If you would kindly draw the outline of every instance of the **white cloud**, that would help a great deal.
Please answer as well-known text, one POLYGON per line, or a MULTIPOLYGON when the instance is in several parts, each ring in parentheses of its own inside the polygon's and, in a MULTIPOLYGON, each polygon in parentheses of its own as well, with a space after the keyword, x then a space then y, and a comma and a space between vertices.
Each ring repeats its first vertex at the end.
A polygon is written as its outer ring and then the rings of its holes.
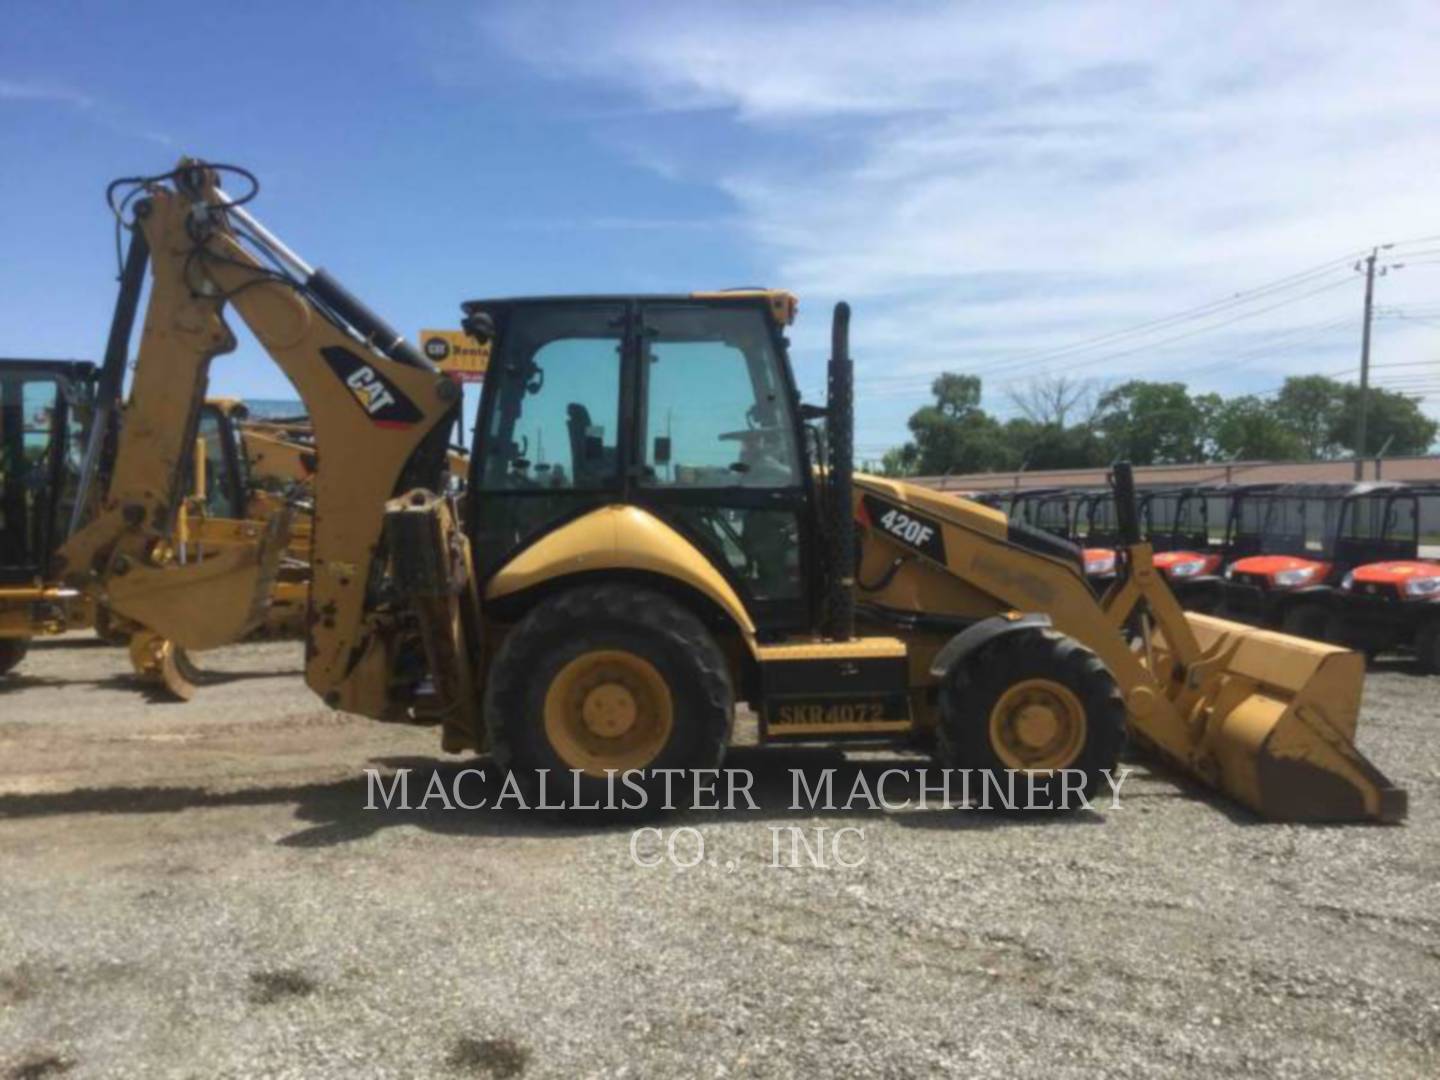
POLYGON ((36 81, 0 79, 0 102, 59 105, 84 114, 91 121, 117 134, 150 142, 167 148, 174 145, 174 140, 166 133, 153 130, 138 130, 118 118, 114 108, 98 104, 94 97, 68 86, 36 81))
MULTIPOLYGON (((1015 373, 1015 357, 1168 314, 1375 242, 1440 232, 1434 182, 1440 167, 1440 6, 1410 2, 1374 6, 1334 3, 822 5, 586 7, 539 4, 487 10, 482 26, 545 74, 623 88, 652 109, 697 110, 693 123, 715 125, 730 137, 678 151, 657 138, 647 152, 675 178, 716 184, 733 199, 745 234, 812 313, 840 295, 857 301, 857 352, 884 359, 885 374, 958 369, 1015 373)), ((1291 370, 1330 370, 1347 345, 1342 327, 1314 347, 1258 357, 1229 371, 1216 359, 1249 355, 1264 336, 1358 312, 1359 288, 1338 288, 1216 333, 1098 365, 1098 373, 1170 375, 1207 367, 1206 389, 1252 389, 1291 370)), ((1389 361, 1435 358, 1434 329, 1395 323, 1376 342, 1389 361)), ((1415 266, 1384 281, 1384 302, 1402 305, 1434 295, 1440 266, 1415 266)), ((872 439, 899 438, 910 398, 890 407, 877 400, 862 417, 872 439)), ((823 326, 796 335, 818 355, 823 326)), ((630 122, 626 138, 643 142, 645 126, 630 122)))
POLYGON ((89 96, 67 87, 46 83, 0 79, 0 101, 25 102, 47 102, 63 104, 82 109, 92 108, 94 101, 89 96))

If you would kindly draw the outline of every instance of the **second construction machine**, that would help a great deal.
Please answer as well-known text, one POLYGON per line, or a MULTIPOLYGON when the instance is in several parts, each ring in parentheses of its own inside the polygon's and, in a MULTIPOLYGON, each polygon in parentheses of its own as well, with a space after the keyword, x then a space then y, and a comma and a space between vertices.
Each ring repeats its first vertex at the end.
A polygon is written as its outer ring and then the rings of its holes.
MULTIPOLYGON (((791 294, 773 290, 509 299, 465 303, 464 328, 492 344, 464 504, 446 494, 447 438, 457 411, 457 388, 371 310, 267 231, 219 181, 224 168, 186 160, 168 175, 133 180, 131 266, 147 257, 154 279, 116 471, 106 509, 66 546, 70 573, 105 580, 118 610, 128 601, 112 587, 128 574, 184 572, 148 561, 153 539, 174 510, 180 463, 213 358, 235 346, 222 313, 234 310, 296 387, 309 415, 317 454, 305 679, 330 706, 383 720, 438 723, 447 751, 486 751, 528 785, 544 770, 570 771, 582 803, 601 799, 619 772, 655 793, 674 771, 719 767, 740 701, 759 714, 761 741, 899 741, 930 732, 944 766, 1024 773, 1042 799, 1071 775, 1093 791, 1129 734, 1160 758, 1272 819, 1393 821, 1405 816, 1405 796, 1354 748, 1364 664, 1356 653, 1180 611, 1139 536, 1127 469, 1117 469, 1120 573, 1102 598, 1087 585, 1077 547, 982 506, 908 484, 851 474, 852 386, 847 307, 836 308, 826 405, 800 403, 784 337, 797 308, 791 294), (1148 632, 1136 645, 1125 630, 1135 615, 1148 632)), ((194 599, 182 610, 146 614, 179 644, 205 635, 216 608, 194 599)), ((130 278, 119 309, 133 309, 139 281, 130 278)))

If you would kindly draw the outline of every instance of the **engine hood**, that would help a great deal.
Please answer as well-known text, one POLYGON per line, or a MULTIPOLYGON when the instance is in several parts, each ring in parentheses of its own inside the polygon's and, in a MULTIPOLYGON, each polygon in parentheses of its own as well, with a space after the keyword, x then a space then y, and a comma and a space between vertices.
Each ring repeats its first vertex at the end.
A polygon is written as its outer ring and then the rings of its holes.
POLYGON ((1369 564, 1356 568, 1353 572, 1356 582, 1375 584, 1399 584, 1411 578, 1420 577, 1440 577, 1440 563, 1415 560, 1399 560, 1369 564))
POLYGON ((1221 559, 1218 554, 1183 550, 1172 550, 1156 553, 1153 557, 1153 565, 1162 572, 1167 572, 1176 565, 1197 562, 1204 564, 1201 573, 1208 574, 1214 573, 1218 568, 1221 559))
POLYGON ((1232 564, 1231 569, 1236 572, 1272 577, 1281 572, 1312 568, 1316 570, 1314 580, 1319 581, 1329 569, 1329 563, 1290 555, 1258 555, 1241 559, 1232 564))

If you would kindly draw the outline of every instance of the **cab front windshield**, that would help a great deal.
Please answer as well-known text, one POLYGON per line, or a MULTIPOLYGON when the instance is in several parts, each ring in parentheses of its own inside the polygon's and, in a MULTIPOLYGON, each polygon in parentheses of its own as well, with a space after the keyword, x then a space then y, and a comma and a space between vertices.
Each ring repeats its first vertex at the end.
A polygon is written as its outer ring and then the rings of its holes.
POLYGON ((720 309, 700 306, 646 309, 641 340, 641 429, 642 484, 675 488, 785 488, 799 485, 798 456, 786 391, 781 382, 778 360, 764 316, 752 309, 720 309))

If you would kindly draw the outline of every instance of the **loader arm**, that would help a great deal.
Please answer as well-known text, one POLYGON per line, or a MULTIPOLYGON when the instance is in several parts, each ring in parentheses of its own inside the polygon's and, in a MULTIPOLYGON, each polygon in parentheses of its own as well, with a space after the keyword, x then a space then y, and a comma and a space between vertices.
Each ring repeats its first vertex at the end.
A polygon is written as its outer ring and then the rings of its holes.
POLYGON ((1100 658, 1118 683, 1129 715, 1131 734, 1176 767, 1231 795, 1263 816, 1285 820, 1402 819, 1406 812, 1405 793, 1390 783, 1353 745, 1364 670, 1363 657, 1343 649, 1182 611, 1152 563, 1150 545, 1135 538, 1124 546, 1125 574, 1109 592, 1097 598, 1085 581, 1082 566, 1051 540, 1010 526, 1000 512, 914 485, 865 476, 856 478, 855 513, 866 529, 859 581, 874 582, 866 599, 891 610, 962 619, 989 617, 997 600, 1016 613, 1043 612, 1057 630, 1084 644, 1100 658), (1132 646, 1127 628, 1138 611, 1143 622, 1139 642, 1132 646))
POLYGON ((134 207, 134 225, 148 247, 152 281, 128 404, 109 481, 98 511, 61 551, 71 574, 109 595, 112 607, 187 647, 209 647, 242 631, 234 611, 242 595, 266 591, 285 539, 273 534, 249 566, 204 570, 205 563, 179 567, 167 558, 167 543, 183 493, 180 488, 213 358, 236 347, 223 313, 231 305, 301 395, 317 442, 332 449, 331 466, 314 477, 313 575, 307 620, 307 683, 333 707, 383 715, 395 644, 388 620, 379 617, 385 556, 382 533, 386 500, 404 486, 440 487, 446 436, 457 407, 458 389, 324 272, 307 266, 224 193, 212 168, 184 160, 173 173, 146 181, 134 207), (159 623, 146 617, 147 596, 176 591, 156 586, 187 581, 184 607, 168 604, 159 623), (143 589, 127 583, 148 578, 143 589))

